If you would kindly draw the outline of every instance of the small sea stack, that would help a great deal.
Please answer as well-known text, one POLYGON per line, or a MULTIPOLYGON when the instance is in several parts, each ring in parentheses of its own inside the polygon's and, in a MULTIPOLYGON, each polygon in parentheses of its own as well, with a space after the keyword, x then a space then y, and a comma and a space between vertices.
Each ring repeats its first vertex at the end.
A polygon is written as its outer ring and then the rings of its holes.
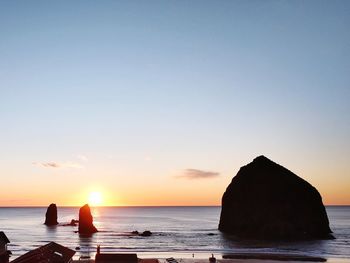
POLYGON ((79 223, 78 232, 81 234, 92 234, 98 231, 94 225, 93 224, 93 219, 90 208, 88 204, 86 204, 80 208, 79 213, 79 223))
POLYGON ((140 236, 144 237, 148 237, 152 235, 152 232, 148 230, 145 231, 140 234, 140 236))
POLYGON ((58 224, 57 217, 57 208, 56 204, 52 203, 52 205, 51 203, 47 209, 45 218, 45 222, 44 224, 48 226, 53 226, 58 224))
POLYGON ((225 233, 229 233, 241 238, 266 239, 293 240, 308 239, 328 239, 332 238, 328 217, 319 192, 310 184, 287 169, 279 165, 263 156, 259 156, 247 165, 242 167, 227 188, 222 198, 222 208, 219 226, 219 230, 225 233))

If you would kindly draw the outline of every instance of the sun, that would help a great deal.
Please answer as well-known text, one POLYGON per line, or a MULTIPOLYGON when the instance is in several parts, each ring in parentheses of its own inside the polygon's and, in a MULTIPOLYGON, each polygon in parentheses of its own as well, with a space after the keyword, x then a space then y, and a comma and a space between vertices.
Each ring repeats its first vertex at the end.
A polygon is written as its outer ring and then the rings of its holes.
POLYGON ((102 204, 102 196, 100 192, 90 192, 88 199, 88 203, 92 206, 98 206, 102 204))

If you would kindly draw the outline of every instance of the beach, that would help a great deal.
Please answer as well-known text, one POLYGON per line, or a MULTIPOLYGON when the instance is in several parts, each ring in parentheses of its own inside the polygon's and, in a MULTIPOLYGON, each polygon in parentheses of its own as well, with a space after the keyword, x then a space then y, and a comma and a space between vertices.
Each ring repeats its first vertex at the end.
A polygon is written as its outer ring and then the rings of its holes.
MULTIPOLYGON (((286 263, 284 262, 293 263, 298 263, 305 262, 307 263, 316 262, 318 261, 297 260, 299 261, 293 260, 280 260, 258 259, 219 259, 215 262, 220 263, 286 263)), ((176 258, 177 263, 209 263, 209 259, 194 259, 176 258)), ((153 258, 155 259, 139 259, 139 263, 167 263, 166 259, 162 258, 157 259, 153 258)), ((344 263, 349 262, 348 260, 344 259, 333 259, 331 260, 327 260, 327 262, 332 263, 344 263)), ((74 260, 73 263, 85 262, 86 263, 93 263, 96 261, 92 260, 74 260)))

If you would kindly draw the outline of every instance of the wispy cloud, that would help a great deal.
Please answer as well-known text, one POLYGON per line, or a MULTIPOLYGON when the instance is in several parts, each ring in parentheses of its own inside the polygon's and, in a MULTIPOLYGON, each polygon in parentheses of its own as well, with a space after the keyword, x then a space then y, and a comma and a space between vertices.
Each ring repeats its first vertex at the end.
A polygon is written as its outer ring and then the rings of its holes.
POLYGON ((88 161, 88 157, 84 155, 78 155, 76 156, 80 161, 87 162, 88 161))
POLYGON ((47 168, 69 168, 80 169, 84 167, 81 164, 72 162, 37 162, 36 162, 31 163, 36 166, 47 168))
POLYGON ((182 174, 176 176, 177 178, 194 179, 201 179, 214 178, 219 176, 221 174, 217 172, 199 170, 197 169, 185 169, 182 174))

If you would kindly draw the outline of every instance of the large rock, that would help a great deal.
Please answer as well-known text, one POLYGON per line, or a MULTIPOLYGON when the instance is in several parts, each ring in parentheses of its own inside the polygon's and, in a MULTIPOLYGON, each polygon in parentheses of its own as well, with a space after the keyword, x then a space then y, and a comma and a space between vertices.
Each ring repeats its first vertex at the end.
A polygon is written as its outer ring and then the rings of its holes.
POLYGON ((78 232, 82 234, 90 234, 94 233, 98 231, 94 225, 93 224, 93 218, 91 213, 90 208, 88 204, 85 204, 84 206, 80 208, 79 213, 79 223, 78 232))
POLYGON ((247 165, 242 167, 227 188, 222 199, 222 207, 219 228, 222 232, 233 234, 238 237, 260 239, 322 239, 333 238, 330 233, 329 221, 319 192, 310 184, 290 171, 263 156, 259 156, 247 165))
POLYGON ((57 218, 57 208, 56 204, 52 204, 54 203, 50 204, 48 208, 47 207, 45 222, 44 224, 48 226, 58 225, 57 218))

